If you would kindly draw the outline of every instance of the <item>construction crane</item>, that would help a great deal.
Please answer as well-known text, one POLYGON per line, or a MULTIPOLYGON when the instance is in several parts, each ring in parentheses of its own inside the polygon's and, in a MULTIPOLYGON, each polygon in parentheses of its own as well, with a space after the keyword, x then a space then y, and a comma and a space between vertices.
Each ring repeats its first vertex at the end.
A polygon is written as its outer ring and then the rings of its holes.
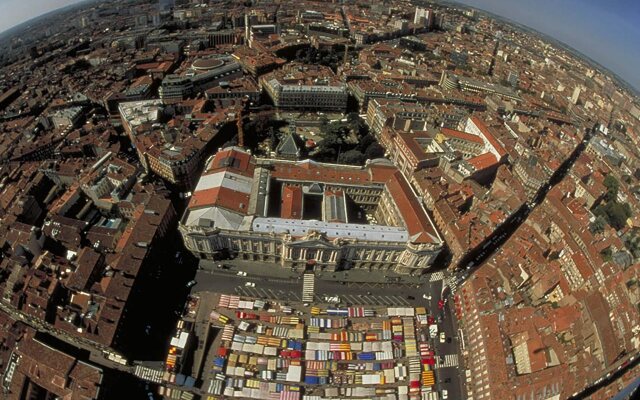
POLYGON ((246 96, 242 101, 242 105, 237 117, 237 122, 238 142, 238 146, 240 147, 244 147, 244 135, 243 122, 246 110, 247 109, 248 99, 246 96))
POLYGON ((238 114, 237 121, 238 141, 238 146, 240 147, 244 147, 244 132, 243 127, 244 107, 238 114))

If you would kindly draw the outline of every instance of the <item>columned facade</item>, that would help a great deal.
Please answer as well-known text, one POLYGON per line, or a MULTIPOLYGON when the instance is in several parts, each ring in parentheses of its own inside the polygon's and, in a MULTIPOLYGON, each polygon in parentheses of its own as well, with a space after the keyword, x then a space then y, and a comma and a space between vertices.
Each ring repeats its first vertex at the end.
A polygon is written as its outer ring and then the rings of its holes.
POLYGON ((198 227, 180 225, 180 230, 187 248, 200 258, 211 258, 215 255, 225 253, 240 259, 252 261, 261 261, 279 265, 284 268, 301 273, 310 269, 330 272, 339 270, 354 269, 373 271, 387 271, 408 275, 420 275, 430 267, 441 249, 439 245, 392 242, 364 241, 354 239, 327 239, 324 234, 313 231, 301 238, 295 238, 288 234, 263 233, 250 231, 244 232, 235 232, 223 230, 208 230, 198 227))

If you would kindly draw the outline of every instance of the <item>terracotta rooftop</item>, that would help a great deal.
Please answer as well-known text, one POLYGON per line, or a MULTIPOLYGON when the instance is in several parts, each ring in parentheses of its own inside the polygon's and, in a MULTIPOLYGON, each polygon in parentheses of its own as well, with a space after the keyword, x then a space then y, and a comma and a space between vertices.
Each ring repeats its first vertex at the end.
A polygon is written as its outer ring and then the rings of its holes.
POLYGON ((493 153, 488 152, 475 157, 470 158, 466 161, 474 167, 476 171, 480 171, 491 167, 497 165, 498 161, 493 153))
POLYGON ((484 122, 474 115, 471 119, 478 128, 482 133, 482 134, 501 157, 502 157, 508 154, 502 145, 495 137, 491 132, 484 122))
POLYGON ((287 185, 283 189, 282 199, 281 214, 281 218, 290 219, 302 219, 303 195, 301 186, 287 185))
POLYGON ((475 135, 460 131, 447 128, 441 128, 440 132, 444 135, 444 136, 472 142, 482 145, 484 144, 483 140, 479 137, 475 135))

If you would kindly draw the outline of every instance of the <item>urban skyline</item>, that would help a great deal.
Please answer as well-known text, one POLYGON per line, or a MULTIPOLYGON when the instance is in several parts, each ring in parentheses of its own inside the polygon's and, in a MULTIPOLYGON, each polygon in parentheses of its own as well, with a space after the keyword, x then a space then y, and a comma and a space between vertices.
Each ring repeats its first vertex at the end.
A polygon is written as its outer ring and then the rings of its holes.
POLYGON ((524 0, 509 1, 497 0, 458 0, 458 2, 494 13, 537 30, 574 48, 617 74, 636 89, 640 91, 640 77, 635 66, 640 64, 640 27, 637 23, 640 18, 640 3, 630 0, 603 1, 599 0, 562 0, 558 1, 546 0, 532 2, 524 0))
MULTIPOLYGON (((599 0, 582 1, 578 0, 565 0, 557 1, 547 0, 534 3, 524 0, 511 1, 495 0, 456 0, 460 3, 488 11, 526 25, 565 43, 586 55, 617 74, 640 92, 640 77, 635 66, 640 64, 640 49, 637 45, 640 41, 640 28, 636 21, 640 20, 640 4, 632 0, 603 1, 599 0)), ((0 0, 0 33, 12 28, 38 16, 66 6, 75 4, 84 0, 37 0, 26 2, 18 0, 0 0), (34 16, 34 9, 38 10, 34 16)))

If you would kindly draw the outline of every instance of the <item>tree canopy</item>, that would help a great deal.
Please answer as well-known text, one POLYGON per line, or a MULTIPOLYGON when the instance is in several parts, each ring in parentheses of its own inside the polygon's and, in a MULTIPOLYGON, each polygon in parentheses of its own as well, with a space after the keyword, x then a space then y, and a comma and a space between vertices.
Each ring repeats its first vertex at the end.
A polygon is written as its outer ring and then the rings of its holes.
POLYGON ((348 113, 344 121, 323 124, 320 128, 324 138, 319 142, 317 149, 313 154, 313 158, 319 161, 345 163, 343 164, 361 165, 368 159, 372 159, 379 158, 384 156, 384 149, 381 145, 377 143, 376 138, 370 134, 367 126, 361 117, 356 113, 348 113))
POLYGON ((604 218, 609 224, 617 230, 622 229, 625 225, 627 220, 632 214, 631 207, 626 203, 619 203, 615 201, 609 201, 602 205, 598 206, 594 211, 594 214, 598 217, 604 218))
POLYGON ((619 189, 619 183, 615 177, 611 174, 608 174, 605 178, 603 182, 604 186, 607 188, 607 192, 606 197, 607 201, 611 201, 616 200, 619 189))

